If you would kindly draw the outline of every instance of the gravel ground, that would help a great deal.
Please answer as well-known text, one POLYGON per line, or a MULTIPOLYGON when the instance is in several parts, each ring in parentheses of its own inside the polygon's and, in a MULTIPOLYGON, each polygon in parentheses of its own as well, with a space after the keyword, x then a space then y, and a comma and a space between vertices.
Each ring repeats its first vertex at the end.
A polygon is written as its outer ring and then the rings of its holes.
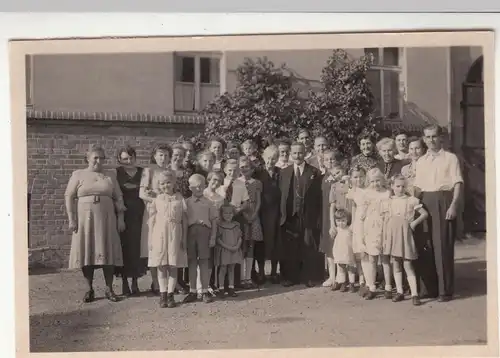
MULTIPOLYGON (((456 246, 456 299, 448 303, 423 300, 423 306, 414 307, 409 299, 396 304, 381 298, 366 302, 356 294, 333 292, 321 287, 307 288, 300 286, 288 288, 269 284, 260 290, 242 292, 239 297, 209 304, 197 303, 180 306, 174 309, 159 309, 158 298, 146 296, 126 299, 118 303, 111 303, 102 298, 104 285, 101 272, 96 273, 96 301, 89 304, 80 303, 84 293, 83 279, 79 272, 33 273, 30 277, 30 342, 32 352, 117 351, 130 350, 182 350, 191 349, 339 347, 382 346, 485 344, 487 335, 486 320, 486 266, 484 241, 469 240, 456 246)), ((151 281, 147 278, 140 280, 140 288, 146 291, 151 281)), ((121 292, 120 284, 117 280, 116 293, 121 292)), ((183 296, 176 296, 176 300, 181 300, 183 296)))

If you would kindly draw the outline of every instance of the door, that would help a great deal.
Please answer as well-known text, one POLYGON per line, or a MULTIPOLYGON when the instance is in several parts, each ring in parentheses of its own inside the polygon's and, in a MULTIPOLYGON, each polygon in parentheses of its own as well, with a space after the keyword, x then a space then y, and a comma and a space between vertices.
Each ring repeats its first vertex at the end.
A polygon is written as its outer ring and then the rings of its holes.
POLYGON ((463 165, 464 187, 464 228, 466 232, 486 232, 485 183, 485 143, 484 110, 484 86, 480 79, 478 82, 467 82, 463 84, 463 99, 462 104, 464 124, 463 143, 463 165))

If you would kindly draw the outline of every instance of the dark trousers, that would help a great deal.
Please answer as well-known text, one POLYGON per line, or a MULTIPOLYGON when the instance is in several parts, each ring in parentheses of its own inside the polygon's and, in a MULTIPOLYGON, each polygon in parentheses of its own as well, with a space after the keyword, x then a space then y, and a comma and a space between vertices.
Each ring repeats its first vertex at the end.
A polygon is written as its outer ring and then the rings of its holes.
MULTIPOLYGON (((429 220, 428 220, 431 238, 430 243, 432 247, 433 264, 437 279, 437 286, 428 288, 430 292, 436 292, 442 296, 451 296, 454 292, 454 249, 456 230, 456 220, 445 220, 446 213, 453 199, 453 191, 440 191, 438 192, 424 192, 422 198, 422 202, 424 206, 429 213, 429 220)), ((429 266, 432 263, 428 262, 429 266)))
POLYGON ((308 241, 305 236, 306 232, 301 221, 298 216, 288 217, 282 228, 282 259, 280 262, 281 266, 280 271, 284 280, 290 281, 295 283, 311 281, 315 280, 318 275, 318 244, 315 237, 310 237, 308 241))

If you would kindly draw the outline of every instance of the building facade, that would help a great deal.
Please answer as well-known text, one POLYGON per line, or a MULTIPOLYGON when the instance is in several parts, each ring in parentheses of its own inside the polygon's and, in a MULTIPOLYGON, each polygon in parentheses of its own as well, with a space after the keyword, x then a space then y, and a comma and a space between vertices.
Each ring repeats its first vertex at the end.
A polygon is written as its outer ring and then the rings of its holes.
MULTIPOLYGON (((28 191, 31 195, 29 244, 37 261, 65 263, 70 242, 64 211, 64 190, 71 171, 84 166, 83 155, 90 143, 97 143, 106 148, 112 166, 114 153, 126 143, 137 147, 139 163, 146 164, 152 147, 159 142, 172 141, 182 134, 194 133, 202 129, 204 121, 195 114, 219 94, 236 89, 236 69, 247 58, 266 57, 277 65, 284 63, 293 75, 309 85, 318 88, 322 70, 332 50, 290 50, 286 51, 207 53, 144 53, 45 55, 28 56, 26 60, 28 173, 28 191)), ((420 47, 416 48, 382 48, 346 49, 350 56, 356 58, 368 54, 374 55, 375 64, 367 75, 376 99, 376 114, 384 118, 384 126, 388 129, 400 128, 414 131, 429 123, 437 123, 448 131, 449 147, 459 155, 463 162, 465 181, 465 231, 485 231, 484 172, 484 112, 482 78, 482 49, 473 47, 420 47)))

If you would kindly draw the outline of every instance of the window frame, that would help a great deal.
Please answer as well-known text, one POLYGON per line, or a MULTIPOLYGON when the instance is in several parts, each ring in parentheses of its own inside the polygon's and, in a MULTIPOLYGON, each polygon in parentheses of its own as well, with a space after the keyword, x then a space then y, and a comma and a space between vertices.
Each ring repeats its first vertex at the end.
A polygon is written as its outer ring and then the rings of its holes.
MULTIPOLYGON (((373 64, 368 71, 377 71, 380 77, 380 91, 381 95, 380 102, 380 118, 388 118, 390 113, 386 113, 384 96, 385 84, 384 71, 394 72, 398 74, 398 80, 399 84, 398 89, 398 113, 396 117, 402 118, 404 111, 404 101, 406 97, 406 60, 404 48, 398 48, 398 65, 384 65, 384 49, 389 47, 377 47, 378 63, 373 64)), ((366 51, 369 48, 365 48, 366 51)))
POLYGON ((25 83, 26 87, 25 90, 26 92, 25 97, 25 101, 26 109, 33 109, 34 105, 34 62, 33 55, 26 54, 25 57, 25 83))
POLYGON ((203 86, 211 86, 219 88, 221 91, 221 78, 223 54, 218 52, 174 52, 173 71, 174 76, 173 87, 173 97, 174 113, 195 113, 201 110, 201 90, 203 86), (177 84, 186 84, 193 85, 194 89, 194 110, 188 110, 178 109, 175 107, 176 101, 175 96, 177 84), (215 83, 201 83, 201 58, 209 58, 212 60, 218 60, 219 70, 219 77, 215 83), (190 57, 194 58, 194 82, 185 82, 177 80, 177 61, 186 57, 190 57))

